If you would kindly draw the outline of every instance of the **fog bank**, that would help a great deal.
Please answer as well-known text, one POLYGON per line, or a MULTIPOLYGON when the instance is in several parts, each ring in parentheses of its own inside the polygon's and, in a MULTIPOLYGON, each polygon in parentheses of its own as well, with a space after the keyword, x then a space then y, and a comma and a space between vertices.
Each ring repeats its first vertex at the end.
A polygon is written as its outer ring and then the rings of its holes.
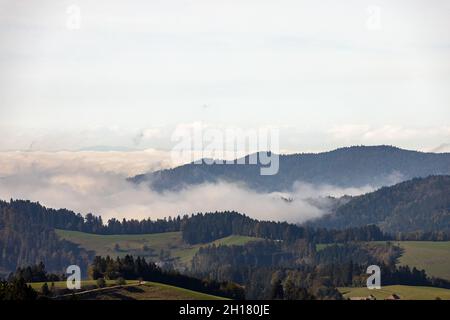
POLYGON ((234 210, 258 219, 279 220, 299 223, 322 216, 326 212, 312 205, 308 199, 332 196, 355 195, 372 191, 373 187, 343 189, 327 185, 318 186, 299 182, 294 185, 294 191, 288 194, 280 193, 258 193, 241 184, 220 182, 203 184, 186 188, 180 191, 159 193, 151 190, 146 185, 135 185, 126 181, 127 177, 137 173, 169 167, 168 155, 162 152, 149 151, 147 152, 65 152, 52 153, 30 152, 2 152, 0 159, 0 198, 6 200, 11 198, 38 201, 45 206, 55 208, 66 208, 85 214, 90 212, 101 216, 106 220, 113 217, 130 219, 157 218, 200 212, 234 210))

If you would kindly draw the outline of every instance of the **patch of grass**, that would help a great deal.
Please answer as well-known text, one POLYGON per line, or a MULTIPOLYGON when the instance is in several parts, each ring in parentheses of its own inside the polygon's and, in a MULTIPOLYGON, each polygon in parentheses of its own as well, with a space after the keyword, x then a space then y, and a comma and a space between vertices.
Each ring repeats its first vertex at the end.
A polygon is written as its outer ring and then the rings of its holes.
POLYGON ((329 247, 329 244, 316 244, 316 251, 320 251, 324 250, 328 245, 329 247))
POLYGON ((183 248, 183 243, 180 232, 173 232, 153 234, 131 235, 101 235, 85 233, 76 231, 56 230, 56 233, 62 238, 72 242, 78 244, 83 248, 94 251, 97 255, 106 256, 124 256, 128 254, 138 255, 147 258, 154 258, 159 256, 161 250, 169 251, 175 248, 183 248))
MULTIPOLYGON (((401 247, 404 251, 400 258, 399 257, 398 265, 407 265, 411 267, 415 267, 418 269, 424 269, 428 275, 445 279, 450 280, 450 241, 437 242, 429 241, 392 241, 392 243, 401 247)), ((374 243, 387 243, 384 241, 378 241, 374 243)))
MULTIPOLYGON (((97 285, 97 281, 95 280, 84 280, 82 281, 81 282, 81 289, 85 289, 88 287, 92 287, 97 285)), ((34 283, 29 283, 29 284, 33 289, 37 291, 41 291, 42 287, 43 286, 45 282, 32 282, 34 283)), ((56 281, 58 282, 54 282, 55 288, 56 289, 66 289, 67 287, 66 281, 56 281)), ((112 286, 116 285, 116 280, 106 280, 106 285, 108 286, 112 286)), ((138 284, 138 280, 131 280, 126 282, 128 283, 126 284, 138 284)), ((49 289, 51 286, 52 282, 47 282, 49 289)))
MULTIPOLYGON (((391 241, 391 243, 399 246, 403 249, 403 253, 399 259, 398 265, 407 265, 411 267, 415 267, 418 269, 424 269, 429 276, 437 277, 450 280, 450 241, 441 242, 425 241, 391 241)), ((322 250, 331 244, 316 244, 316 250, 318 251, 322 250)), ((373 244, 386 244, 386 241, 374 241, 373 244)))
POLYGON ((159 261, 161 250, 184 265, 189 265, 193 257, 201 247, 211 244, 234 245, 243 245, 251 241, 256 241, 261 239, 250 237, 233 235, 207 244, 190 245, 183 242, 181 232, 173 232, 152 234, 132 235, 99 235, 80 232, 77 231, 55 230, 59 237, 80 245, 83 248, 94 251, 96 255, 105 256, 119 256, 123 257, 127 254, 144 257, 150 261, 159 261))
POLYGON ((145 284, 141 285, 123 287, 97 292, 88 293, 80 295, 80 299, 87 300, 225 300, 225 298, 202 293, 186 289, 159 283, 147 282, 145 284))
MULTIPOLYGON (((82 300, 139 300, 225 300, 226 298, 210 295, 182 288, 164 284, 152 282, 146 282, 140 285, 138 280, 126 280, 126 286, 81 294, 77 295, 82 300)), ((96 280, 84 280, 81 284, 81 290, 90 290, 96 287, 96 280)), ((30 284, 33 289, 40 292, 45 282, 35 282, 30 284)), ((66 281, 54 282, 55 289, 66 289, 66 281)), ((116 280, 106 280, 107 287, 117 286, 116 280)), ((50 289, 51 283, 52 282, 47 282, 50 289)))
POLYGON ((450 241, 446 242, 416 241, 403 241, 399 243, 400 247, 404 249, 404 252, 399 260, 399 265, 407 265, 421 269, 425 269, 428 275, 450 280, 450 241))
POLYGON ((430 287, 410 286, 396 285, 391 286, 385 286, 378 290, 370 290, 366 288, 349 288, 351 287, 338 288, 341 293, 347 298, 354 297, 366 297, 370 295, 375 296, 378 300, 382 300, 395 293, 403 300, 434 300, 438 297, 443 300, 450 300, 450 290, 446 289, 430 287))
POLYGON ((220 239, 219 239, 207 244, 199 244, 188 247, 185 247, 181 249, 176 249, 173 251, 173 255, 179 258, 181 263, 185 264, 189 264, 194 256, 198 251, 202 247, 214 244, 215 246, 221 245, 225 245, 229 246, 234 245, 244 245, 252 241, 258 241, 262 239, 252 237, 233 235, 220 239))
POLYGON ((325 249, 330 246, 335 246, 333 245, 341 246, 344 244, 340 243, 328 243, 326 244, 316 244, 316 252, 321 251, 325 249))

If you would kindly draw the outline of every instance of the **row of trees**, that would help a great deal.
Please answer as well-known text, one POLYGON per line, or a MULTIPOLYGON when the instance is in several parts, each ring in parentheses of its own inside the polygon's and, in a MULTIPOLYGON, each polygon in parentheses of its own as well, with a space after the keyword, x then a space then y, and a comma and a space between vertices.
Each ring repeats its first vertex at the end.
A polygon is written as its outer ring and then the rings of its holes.
POLYGON ((96 257, 89 269, 89 274, 92 279, 100 279, 98 278, 113 279, 123 278, 128 279, 141 279, 147 281, 153 281, 176 286, 204 293, 227 297, 234 299, 243 299, 245 295, 242 287, 231 282, 225 281, 220 282, 215 280, 201 279, 186 275, 181 274, 173 270, 163 270, 155 264, 151 262, 147 262, 145 258, 137 257, 136 259, 129 255, 124 256, 126 257, 113 259, 109 257, 96 257))
POLYGON ((23 267, 19 267, 15 272, 10 274, 8 278, 9 280, 14 279, 24 279, 27 283, 36 282, 52 282, 61 281, 66 279, 66 274, 62 273, 60 275, 52 273, 47 272, 45 264, 42 262, 38 263, 40 264, 23 267))
POLYGON ((246 216, 236 212, 216 212, 214 213, 198 214, 186 219, 182 225, 183 240, 189 244, 206 243, 231 235, 239 235, 291 242, 301 239, 305 239, 310 242, 321 243, 325 243, 355 241, 378 241, 392 239, 389 235, 384 234, 377 226, 372 225, 342 230, 317 229, 290 224, 286 222, 260 221, 246 216))
POLYGON ((339 300, 343 298, 337 289, 332 285, 327 277, 320 277, 314 269, 306 268, 277 268, 255 268, 249 274, 249 278, 246 285, 246 299, 253 299, 298 300, 339 300))
POLYGON ((78 231, 97 234, 146 234, 168 232, 183 231, 183 239, 189 244, 206 243, 233 234, 252 236, 275 240, 283 240, 290 241, 302 238, 319 243, 355 241, 390 240, 421 240, 446 241, 450 239, 450 233, 443 231, 431 231, 423 232, 419 231, 404 233, 388 234, 384 233, 375 225, 365 225, 351 228, 333 229, 320 228, 308 226, 299 226, 285 222, 259 221, 236 212, 220 212, 180 216, 154 220, 150 219, 137 220, 133 219, 128 220, 124 219, 120 221, 113 218, 104 223, 101 216, 96 216, 90 213, 84 216, 65 209, 56 210, 44 207, 38 203, 22 200, 10 200, 10 202, 0 201, 0 209, 9 208, 27 217, 31 224, 42 225, 51 228, 78 231))
POLYGON ((18 279, 13 279, 10 281, 6 281, 0 280, 0 301, 9 300, 33 300, 37 299, 37 292, 30 287, 22 277, 18 279))
MULTIPOLYGON (((349 243, 329 246, 316 250, 315 245, 303 239, 292 243, 272 241, 255 241, 239 246, 212 245, 200 248, 194 257, 192 262, 191 271, 195 276, 206 277, 223 281, 231 280, 243 284, 248 280, 249 270, 257 268, 303 268, 322 267, 331 265, 344 266, 349 263, 368 266, 373 264, 393 266, 401 253, 400 248, 389 243, 383 245, 363 243, 349 243)), ((333 274, 328 274, 331 278, 335 278, 333 274)))
POLYGON ((150 219, 138 220, 133 219, 129 220, 124 219, 120 221, 114 218, 110 219, 105 225, 101 216, 96 216, 90 213, 83 217, 81 214, 65 209, 61 209, 57 210, 44 207, 38 203, 25 200, 12 200, 11 198, 10 202, 0 201, 0 209, 6 207, 10 208, 16 212, 19 212, 26 217, 30 223, 44 225, 51 228, 78 231, 97 234, 144 234, 165 232, 180 231, 182 222, 189 217, 186 216, 182 218, 179 216, 175 218, 159 219, 154 221, 150 219))
POLYGON ((190 244, 209 242, 232 234, 236 234, 260 237, 270 239, 294 240, 300 238, 306 238, 312 241, 323 243, 339 241, 372 240, 384 240, 388 237, 375 226, 370 226, 345 230, 337 230, 317 229, 302 227, 284 222, 258 221, 236 212, 220 212, 180 216, 154 220, 148 219, 139 220, 133 219, 120 221, 113 218, 104 223, 101 216, 96 216, 90 213, 85 216, 66 209, 57 210, 44 207, 38 203, 22 200, 10 200, 10 202, 0 201, 0 209, 8 208, 26 217, 30 224, 46 226, 50 228, 69 230, 98 234, 145 234, 166 232, 183 231, 183 239, 190 244))
POLYGON ((384 244, 360 243, 351 242, 349 243, 343 243, 328 245, 315 253, 313 260, 315 265, 336 264, 344 264, 352 261, 352 262, 365 265, 380 264, 394 265, 402 253, 402 249, 399 247, 389 242, 384 244))

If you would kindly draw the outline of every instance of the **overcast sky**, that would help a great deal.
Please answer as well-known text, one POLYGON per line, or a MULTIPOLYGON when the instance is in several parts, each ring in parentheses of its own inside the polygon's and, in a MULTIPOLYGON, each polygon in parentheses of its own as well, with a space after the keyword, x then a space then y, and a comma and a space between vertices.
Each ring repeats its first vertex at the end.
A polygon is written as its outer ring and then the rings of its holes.
POLYGON ((211 126, 248 128, 271 126, 280 127, 282 150, 319 151, 352 144, 391 144, 410 149, 431 150, 450 141, 450 2, 443 0, 335 1, 263 0, 79 1, 0 1, 0 150, 75 150, 101 145, 142 149, 149 148, 168 149, 172 147, 170 136, 175 126, 201 121, 211 126), (78 25, 77 9, 81 12, 78 25))

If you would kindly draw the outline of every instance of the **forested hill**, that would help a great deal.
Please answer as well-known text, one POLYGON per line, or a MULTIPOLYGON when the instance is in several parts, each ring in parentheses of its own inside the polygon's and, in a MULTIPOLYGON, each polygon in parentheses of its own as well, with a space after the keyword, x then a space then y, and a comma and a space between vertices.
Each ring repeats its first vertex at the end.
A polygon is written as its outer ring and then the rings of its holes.
MULTIPOLYGON (((51 230, 58 229, 77 231, 95 234, 147 234, 182 231, 184 241, 191 244, 205 243, 232 235, 239 235, 256 237, 275 240, 286 240, 290 241, 301 238, 316 242, 326 242, 356 240, 381 240, 385 238, 378 228, 371 226, 365 226, 344 232, 335 230, 313 230, 312 228, 299 226, 285 222, 273 221, 261 221, 237 212, 230 211, 192 214, 165 219, 124 220, 120 221, 113 218, 104 225, 101 217, 90 214, 83 216, 66 209, 55 210, 27 200, 12 200, 8 202, 0 201, 0 230, 7 227, 15 226, 15 221, 20 221, 23 225, 44 227, 51 230), (15 220, 7 220, 11 215, 15 220)), ((18 225, 17 227, 25 228, 26 226, 18 225)))
POLYGON ((311 243, 328 243, 354 241, 364 241, 387 240, 391 239, 389 235, 382 233, 378 227, 371 225, 354 228, 350 228, 343 230, 321 229, 300 226, 286 222, 266 221, 262 221, 250 218, 236 212, 217 212, 211 213, 193 215, 183 223, 182 230, 183 241, 190 244, 206 243, 232 235, 248 236, 258 238, 268 239, 277 241, 294 242, 299 239, 303 239, 311 243))
POLYGON ((79 265, 84 270, 87 268, 88 264, 93 257, 93 253, 87 251, 70 242, 58 238, 53 228, 45 224, 40 213, 32 214, 24 210, 20 210, 4 202, 0 202, 0 271, 5 272, 14 271, 17 267, 35 264, 42 262, 52 271, 62 273, 68 265, 75 264, 79 265))
POLYGON ((145 234, 167 232, 179 231, 183 219, 187 219, 187 216, 182 217, 159 219, 155 220, 149 219, 140 220, 132 219, 128 220, 124 219, 120 221, 114 218, 110 219, 105 224, 101 216, 97 216, 90 213, 84 216, 67 209, 57 209, 47 208, 39 203, 26 200, 15 200, 11 199, 8 203, 0 200, 0 209, 7 208, 19 213, 29 219, 30 223, 34 223, 52 228, 76 231, 97 234, 145 234))
POLYGON ((377 186, 389 185, 417 177, 425 177, 431 175, 443 175, 450 174, 450 153, 425 153, 405 150, 388 146, 360 146, 337 149, 333 151, 314 154, 305 154, 281 155, 279 159, 279 173, 271 176, 261 176, 259 165, 188 164, 171 169, 140 175, 129 179, 135 183, 145 183, 157 191, 170 190, 176 190, 186 186, 204 183, 213 183, 218 181, 243 182, 253 189, 264 192, 281 191, 289 191, 296 181, 315 184, 329 184, 344 187, 355 187, 368 185, 377 186))
POLYGON ((43 262, 50 271, 59 273, 70 264, 77 264, 85 271, 88 264, 93 258, 94 253, 86 251, 75 244, 59 238, 55 232, 55 228, 81 231, 100 234, 125 234, 130 233, 139 234, 181 231, 183 240, 188 244, 208 243, 212 241, 232 235, 243 235, 274 240, 283 240, 288 243, 294 242, 299 239, 304 239, 309 243, 355 241, 388 240, 388 236, 384 234, 375 226, 367 226, 345 230, 316 230, 283 222, 267 221, 259 221, 235 212, 219 212, 187 216, 153 221, 149 219, 145 220, 124 220, 120 222, 114 219, 109 220, 107 225, 102 225, 102 219, 91 214, 85 217, 65 209, 57 210, 45 208, 38 203, 21 200, 12 200, 8 202, 0 201, 0 271, 7 272, 13 271, 18 267, 36 264, 43 262))
POLYGON ((53 272, 62 273, 68 265, 75 264, 80 266, 85 273, 94 256, 94 252, 89 252, 70 242, 59 238, 55 232, 55 229, 73 230, 99 234, 127 234, 132 233, 137 234, 179 231, 181 224, 181 218, 173 219, 149 220, 127 220, 119 221, 115 219, 109 220, 107 224, 103 224, 101 217, 90 214, 83 216, 66 209, 57 210, 45 207, 37 203, 24 200, 12 200, 8 202, 0 200, 0 278, 19 267, 36 264, 43 262, 49 271, 53 272))
POLYGON ((382 188, 372 193, 356 197, 338 208, 335 213, 324 217, 312 223, 313 226, 332 228, 341 228, 356 227, 371 224, 376 224, 384 231, 389 233, 406 232, 450 232, 450 176, 432 176, 425 178, 418 178, 389 187, 382 188))
POLYGON ((238 235, 293 242, 300 238, 312 243, 330 243, 335 242, 401 239, 414 240, 448 240, 450 233, 450 176, 431 176, 426 178, 418 178, 389 187, 384 187, 372 193, 356 197, 338 207, 334 213, 303 226, 273 221, 259 221, 236 212, 219 212, 155 220, 121 220, 111 219, 105 224, 100 217, 89 214, 84 217, 66 209, 55 210, 43 207, 38 203, 22 200, 0 201, 0 270, 13 270, 19 266, 35 264, 43 261, 50 271, 61 271, 62 266, 73 263, 86 266, 92 255, 72 243, 59 239, 53 229, 64 229, 99 234, 142 234, 181 231, 184 242, 191 244, 206 243, 232 235, 238 235))

